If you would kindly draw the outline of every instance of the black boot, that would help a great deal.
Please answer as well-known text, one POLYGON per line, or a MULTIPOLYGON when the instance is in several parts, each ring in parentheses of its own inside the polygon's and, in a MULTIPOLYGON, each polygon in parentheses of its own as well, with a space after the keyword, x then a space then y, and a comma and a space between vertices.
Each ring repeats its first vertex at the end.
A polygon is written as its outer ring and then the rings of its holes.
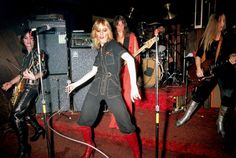
POLYGON ((200 104, 192 100, 191 101, 189 104, 189 106, 183 117, 178 120, 177 119, 176 126, 177 127, 179 127, 186 123, 191 117, 193 113, 196 109, 198 106, 200 104))
POLYGON ((231 110, 230 110, 231 108, 223 106, 221 106, 219 112, 218 118, 216 124, 217 128, 217 132, 224 138, 225 136, 225 132, 226 134, 225 129, 225 123, 228 116, 231 110))
POLYGON ((18 135, 19 147, 18 152, 16 156, 16 158, 24 158, 27 154, 28 156, 29 157, 30 157, 31 151, 31 147, 28 143, 28 131, 25 124, 22 120, 14 120, 15 126, 16 126, 16 130, 18 135))
POLYGON ((31 125, 34 129, 35 130, 35 134, 31 137, 30 136, 30 141, 37 141, 42 134, 43 138, 45 138, 45 132, 44 128, 40 126, 35 117, 31 115, 29 115, 25 117, 26 119, 31 125))

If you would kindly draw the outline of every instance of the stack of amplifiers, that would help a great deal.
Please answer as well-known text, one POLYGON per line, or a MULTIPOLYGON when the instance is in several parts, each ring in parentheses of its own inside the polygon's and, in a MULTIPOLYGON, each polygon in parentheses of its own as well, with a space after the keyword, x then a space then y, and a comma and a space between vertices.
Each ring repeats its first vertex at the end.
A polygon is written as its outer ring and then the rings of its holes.
POLYGON ((43 85, 44 91, 40 94, 36 103, 36 113, 42 113, 42 106, 41 108, 43 98, 42 93, 44 94, 44 98, 46 102, 46 106, 47 112, 54 112, 58 110, 63 111, 68 111, 70 108, 70 98, 65 92, 65 87, 69 78, 69 60, 68 54, 67 41, 66 22, 62 19, 48 19, 44 17, 48 16, 43 16, 44 18, 37 18, 33 20, 29 20, 28 24, 30 28, 36 28, 44 26, 49 26, 50 28, 49 30, 42 32, 38 34, 39 38, 39 43, 40 49, 44 50, 49 58, 47 62, 48 66, 48 75, 43 81, 43 85))
POLYGON ((86 33, 74 30, 74 32, 73 30, 71 34, 70 47, 73 48, 91 48, 92 46, 92 41, 90 35, 90 33, 86 33))
POLYGON ((33 20, 29 21, 29 27, 31 28, 35 28, 44 26, 48 26, 52 29, 50 29, 39 34, 39 40, 40 48, 46 52, 48 56, 48 62, 49 74, 61 74, 68 73, 68 56, 67 41, 66 24, 64 20, 33 20))

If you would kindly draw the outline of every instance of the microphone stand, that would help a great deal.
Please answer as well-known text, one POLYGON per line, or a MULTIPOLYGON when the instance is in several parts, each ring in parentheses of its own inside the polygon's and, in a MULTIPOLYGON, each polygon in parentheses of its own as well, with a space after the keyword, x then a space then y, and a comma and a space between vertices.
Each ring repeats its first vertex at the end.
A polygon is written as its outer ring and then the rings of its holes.
POLYGON ((158 147, 159 141, 158 137, 159 133, 159 112, 158 97, 158 86, 159 88, 158 84, 159 80, 158 76, 159 72, 158 70, 159 66, 159 60, 158 56, 159 52, 158 45, 159 38, 156 34, 155 38, 156 36, 156 43, 155 41, 156 47, 156 68, 155 66, 156 72, 156 158, 158 158, 158 147))
MULTIPOLYGON (((46 103, 44 93, 44 88, 43 84, 42 75, 41 75, 40 80, 41 89, 42 95, 42 105, 43 115, 44 113, 43 117, 45 129, 47 143, 48 153, 48 158, 51 158, 51 145, 48 132, 47 118, 46 109, 46 103)), ((36 32, 37 46, 38 58, 39 66, 40 74, 43 74, 42 73, 41 58, 41 53, 39 43, 39 36, 37 30, 36 32)))

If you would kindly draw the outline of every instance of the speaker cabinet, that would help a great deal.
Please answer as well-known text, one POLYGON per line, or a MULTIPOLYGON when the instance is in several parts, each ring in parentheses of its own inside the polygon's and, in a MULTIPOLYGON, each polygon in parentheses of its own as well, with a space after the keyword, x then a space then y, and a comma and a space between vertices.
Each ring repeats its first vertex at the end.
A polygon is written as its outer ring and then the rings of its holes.
MULTIPOLYGON (((65 92, 65 86, 67 85, 68 77, 67 75, 50 75, 45 79, 43 81, 43 91, 44 97, 46 104, 46 112, 54 112, 59 110, 62 111, 66 111, 70 110, 70 99, 69 95, 65 92)), ((41 92, 36 102, 36 113, 41 113, 43 112, 42 107, 42 101, 43 97, 41 92)))
MULTIPOLYGON (((70 48, 70 59, 71 75, 71 79, 73 83, 81 78, 91 70, 94 63, 97 52, 95 49, 87 48, 70 48)), ((91 80, 90 80, 79 88, 78 90, 73 93, 73 103, 74 111, 81 111, 82 106, 86 95, 90 86, 91 86, 91 80)))
POLYGON ((68 53, 67 44, 66 37, 67 39, 66 29, 66 25, 64 20, 35 20, 33 21, 29 21, 29 25, 31 28, 35 28, 43 26, 48 26, 52 29, 50 29, 41 33, 39 33, 39 39, 40 49, 44 50, 48 56, 48 67, 49 73, 50 75, 61 74, 67 74, 69 70, 68 69, 68 53))

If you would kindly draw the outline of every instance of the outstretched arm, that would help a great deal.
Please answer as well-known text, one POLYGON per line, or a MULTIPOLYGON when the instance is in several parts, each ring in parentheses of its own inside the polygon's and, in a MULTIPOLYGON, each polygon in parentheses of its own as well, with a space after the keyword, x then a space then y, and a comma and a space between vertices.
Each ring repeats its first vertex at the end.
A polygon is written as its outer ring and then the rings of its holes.
POLYGON ((136 82, 136 72, 134 58, 127 52, 125 53, 123 53, 121 57, 125 60, 128 66, 129 73, 130 77, 131 87, 131 99, 133 103, 135 99, 141 99, 141 96, 140 96, 136 82))
POLYGON ((66 86, 66 92, 70 93, 77 87, 81 85, 90 79, 94 76, 95 76, 95 75, 97 72, 97 67, 95 66, 93 66, 92 70, 85 75, 80 79, 77 81, 66 86))

